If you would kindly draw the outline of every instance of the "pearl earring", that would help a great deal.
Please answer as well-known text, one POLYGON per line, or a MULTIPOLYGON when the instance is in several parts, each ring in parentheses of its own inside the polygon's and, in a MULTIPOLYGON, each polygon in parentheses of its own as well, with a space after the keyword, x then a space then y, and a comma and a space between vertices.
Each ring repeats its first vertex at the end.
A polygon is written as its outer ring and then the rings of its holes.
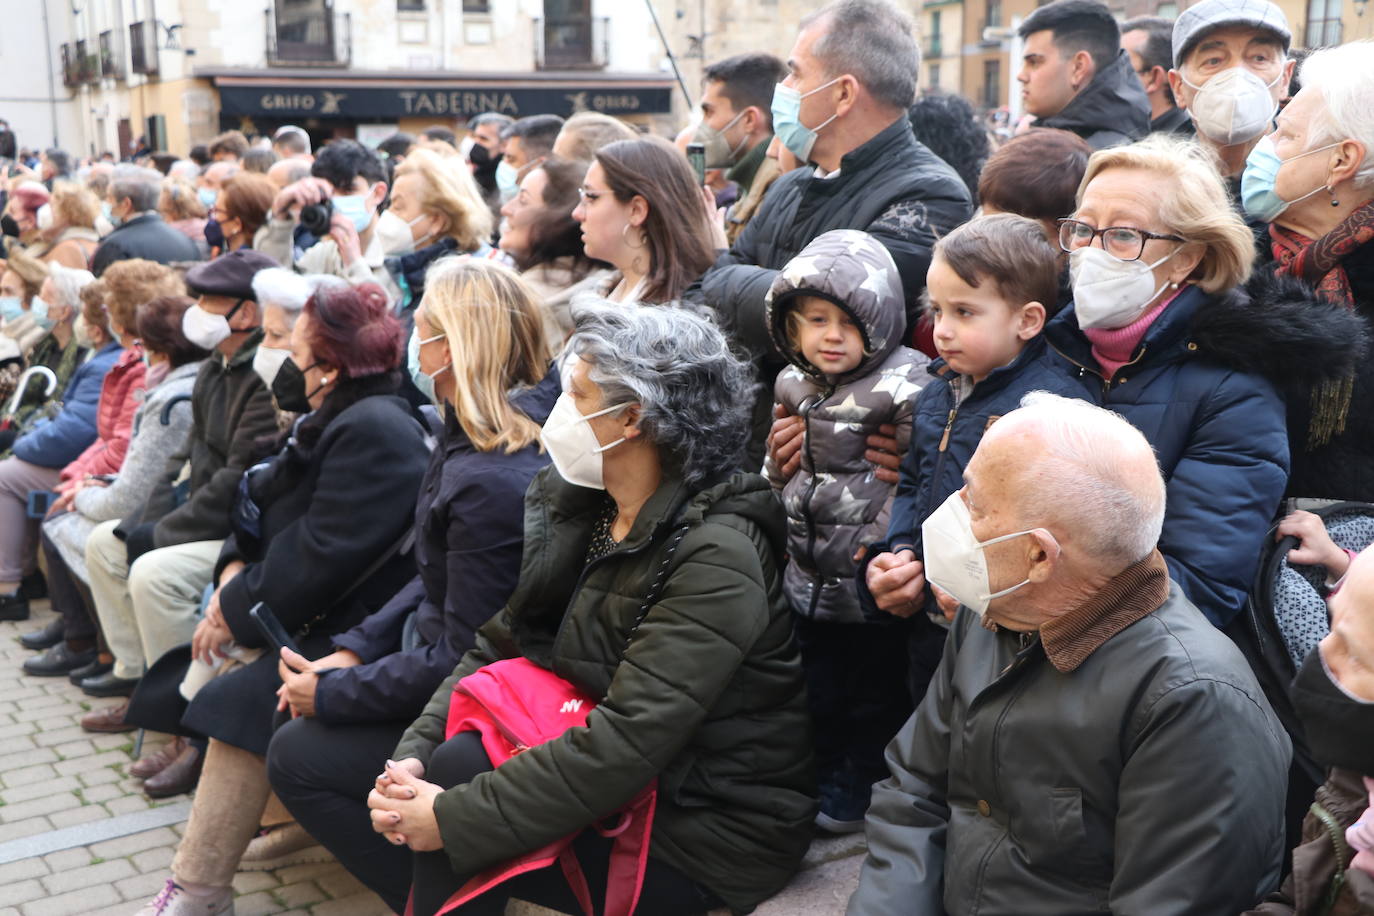
POLYGON ((1339 201, 1335 195, 1334 190, 1329 186, 1327 186, 1326 189, 1331 196, 1331 205, 1333 208, 1339 206, 1339 201))

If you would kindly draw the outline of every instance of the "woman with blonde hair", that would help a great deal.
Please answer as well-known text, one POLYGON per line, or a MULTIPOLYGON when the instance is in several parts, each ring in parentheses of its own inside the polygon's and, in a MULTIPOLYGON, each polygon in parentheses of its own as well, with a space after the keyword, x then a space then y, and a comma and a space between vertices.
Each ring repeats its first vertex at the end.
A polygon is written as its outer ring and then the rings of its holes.
POLYGON ((440 409, 440 445, 433 451, 416 508, 415 559, 420 574, 387 605, 350 632, 333 638, 338 651, 319 660, 283 669, 283 703, 300 715, 277 732, 268 751, 269 774, 278 796, 306 829, 397 912, 403 912, 410 873, 410 851, 387 842, 368 826, 366 796, 375 778, 406 728, 475 640, 476 630, 502 608, 517 582, 523 540, 524 494, 536 472, 549 462, 539 443, 539 431, 559 392, 557 373, 548 372, 540 300, 513 271, 489 261, 448 258, 434 265, 409 344, 410 374, 440 409))
POLYGON ((96 229, 96 222, 100 215, 100 203, 93 193, 76 182, 63 181, 55 183, 50 201, 37 213, 38 228, 50 246, 40 257, 45 263, 56 263, 68 268, 89 270, 100 237, 96 229))
POLYGON ((1159 547, 1184 594, 1219 628, 1227 627, 1241 609, 1252 584, 1263 540, 1284 492, 1290 461, 1284 404, 1277 385, 1343 375, 1351 357, 1331 334, 1333 324, 1344 324, 1337 307, 1315 301, 1303 286, 1251 274, 1255 259, 1254 238, 1228 200, 1225 184, 1210 153, 1194 144, 1158 135, 1141 142, 1093 153, 1079 189, 1075 213, 1060 221, 1059 242, 1069 257, 1073 301, 1047 325, 1048 360, 1080 383, 1083 398, 1121 413, 1148 437, 1168 482, 1168 506, 1159 547))
POLYGON ((489 240, 492 233, 492 217, 466 164, 457 157, 445 158, 427 149, 419 149, 412 152, 397 169, 390 189, 391 199, 389 210, 380 218, 378 229, 386 251, 390 254, 385 263, 388 274, 404 309, 416 306, 423 297, 426 270, 439 258, 452 254, 471 254, 484 258, 490 251, 489 240))
POLYGON ((164 180, 159 199, 158 209, 166 223, 197 244, 204 256, 209 253, 205 239, 205 230, 208 214, 208 210, 200 198, 195 187, 186 179, 170 177, 164 180))

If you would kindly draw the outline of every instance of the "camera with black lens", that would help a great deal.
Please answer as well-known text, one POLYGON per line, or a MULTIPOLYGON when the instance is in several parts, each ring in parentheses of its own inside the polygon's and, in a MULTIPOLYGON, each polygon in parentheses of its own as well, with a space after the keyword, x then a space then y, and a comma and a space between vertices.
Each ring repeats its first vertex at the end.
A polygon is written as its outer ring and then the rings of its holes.
POLYGON ((326 199, 319 203, 305 206, 300 210, 300 225, 317 238, 322 239, 329 235, 333 211, 332 200, 326 199))

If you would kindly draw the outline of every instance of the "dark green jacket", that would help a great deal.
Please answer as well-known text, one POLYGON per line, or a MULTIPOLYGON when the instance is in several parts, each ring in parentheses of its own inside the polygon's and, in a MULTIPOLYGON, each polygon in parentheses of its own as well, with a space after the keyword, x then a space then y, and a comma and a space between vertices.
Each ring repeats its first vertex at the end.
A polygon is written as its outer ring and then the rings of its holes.
POLYGON ((584 556, 606 494, 568 484, 549 467, 535 477, 526 496, 524 548, 520 581, 506 608, 479 631, 477 642, 402 739, 394 758, 426 761, 443 738, 451 691, 458 679, 493 661, 523 655, 603 700, 582 727, 519 755, 495 770, 443 793, 434 803, 446 851, 459 875, 475 872, 578 830, 623 806, 657 776, 659 793, 651 853, 713 891, 736 911, 748 911, 788 882, 808 846, 815 807, 810 736, 800 666, 778 567, 785 541, 783 513, 766 480, 743 472, 694 495, 679 479, 667 478, 643 508, 628 536, 614 552, 587 567, 584 556), (625 650, 626 641, 677 524, 691 525, 676 551, 665 587, 625 650))

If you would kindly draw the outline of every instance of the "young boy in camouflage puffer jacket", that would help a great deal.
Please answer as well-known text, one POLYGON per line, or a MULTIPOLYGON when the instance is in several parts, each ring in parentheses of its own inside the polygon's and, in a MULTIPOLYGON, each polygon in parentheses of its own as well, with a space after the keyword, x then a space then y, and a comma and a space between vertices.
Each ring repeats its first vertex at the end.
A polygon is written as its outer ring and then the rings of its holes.
POLYGON ((914 401, 926 376, 927 357, 900 344, 905 322, 903 286, 885 246, 862 231, 836 230, 821 234, 780 272, 767 297, 767 321, 774 344, 790 364, 776 379, 775 400, 806 423, 799 471, 787 481, 770 461, 764 469, 781 496, 788 517, 789 559, 783 586, 794 612, 815 727, 821 798, 820 827, 836 832, 861 831, 871 784, 886 775, 882 751, 913 709, 906 689, 905 620, 865 621, 854 582, 856 549, 886 533, 895 486, 880 481, 864 456, 866 438, 886 423, 896 426, 899 449, 904 452, 910 440, 914 401))

